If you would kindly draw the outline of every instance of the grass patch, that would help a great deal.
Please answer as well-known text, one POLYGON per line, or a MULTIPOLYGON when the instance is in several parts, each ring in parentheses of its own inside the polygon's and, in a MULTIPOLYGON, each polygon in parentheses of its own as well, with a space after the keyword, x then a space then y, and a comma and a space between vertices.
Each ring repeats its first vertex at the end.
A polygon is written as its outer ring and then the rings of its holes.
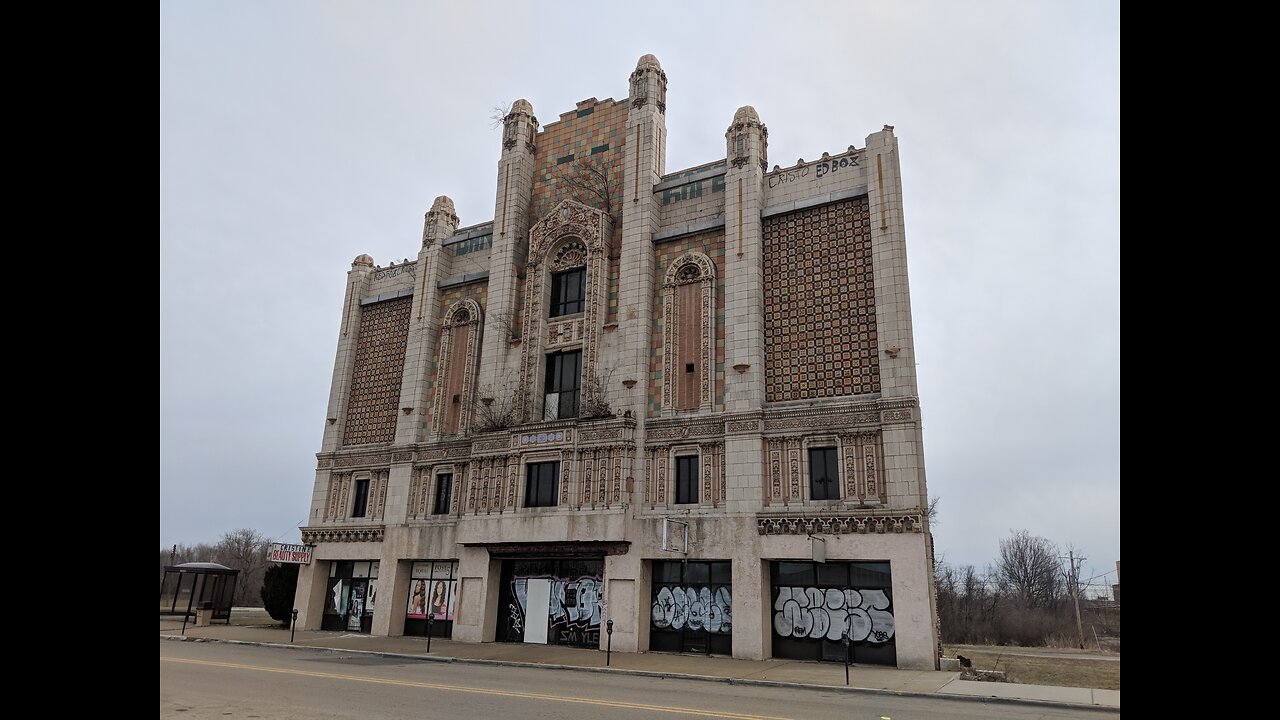
MULTIPOLYGON (((1120 690, 1120 662, 1093 658, 1081 651, 1079 659, 1073 659, 1004 654, 1003 649, 996 647, 946 646, 944 650, 947 657, 954 657, 957 652, 972 660, 974 669, 1005 671, 1009 682, 1042 685, 1120 690)), ((1008 648, 1015 652, 1027 652, 1027 648, 1008 648)), ((1059 650, 1049 650, 1053 652, 1064 652, 1059 650)))

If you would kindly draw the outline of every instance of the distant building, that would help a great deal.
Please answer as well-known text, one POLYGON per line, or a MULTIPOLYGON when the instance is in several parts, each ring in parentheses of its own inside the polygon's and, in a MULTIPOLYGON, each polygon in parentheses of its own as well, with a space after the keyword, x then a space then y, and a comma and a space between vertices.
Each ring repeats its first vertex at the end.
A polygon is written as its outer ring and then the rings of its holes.
POLYGON ((1116 560, 1116 581, 1112 586, 1112 597, 1117 604, 1121 603, 1120 586, 1120 561, 1116 560))
POLYGON ((348 275, 329 405, 308 524, 301 532, 317 559, 299 575, 300 626, 398 635, 431 632, 467 642, 508 641, 604 647, 603 622, 614 620, 613 650, 702 652, 753 658, 843 659, 842 633, 851 634, 854 662, 935 668, 936 620, 897 140, 889 126, 842 150, 784 168, 767 166, 768 130, 752 107, 738 108, 726 130, 725 157, 674 172, 665 171, 667 76, 653 56, 645 55, 631 75, 627 99, 588 100, 541 128, 529 102, 518 100, 504 119, 493 221, 462 227, 447 196, 431 205, 416 260, 377 267, 367 254, 356 258, 348 275))

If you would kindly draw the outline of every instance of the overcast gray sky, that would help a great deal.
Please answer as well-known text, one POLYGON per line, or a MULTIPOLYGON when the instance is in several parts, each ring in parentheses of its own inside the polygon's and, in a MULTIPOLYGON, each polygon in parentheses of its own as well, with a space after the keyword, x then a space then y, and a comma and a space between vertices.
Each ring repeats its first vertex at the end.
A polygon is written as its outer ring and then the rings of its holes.
POLYGON ((949 561, 986 564, 1013 528, 1079 547, 1099 573, 1112 568, 1120 552, 1120 91, 1118 2, 568 2, 162 2, 160 12, 161 339, 160 543, 214 541, 223 531, 244 526, 290 542, 307 515, 325 414, 347 269, 355 255, 368 252, 381 265, 417 254, 423 214, 437 194, 453 197, 463 226, 492 219, 500 138, 488 120, 492 106, 525 96, 545 124, 584 98, 626 97, 628 77, 642 53, 655 53, 668 75, 668 172, 724 157, 724 131, 740 105, 753 104, 770 130, 770 162, 784 166, 863 143, 866 135, 890 123, 899 138, 929 492, 942 498, 935 546, 949 561))

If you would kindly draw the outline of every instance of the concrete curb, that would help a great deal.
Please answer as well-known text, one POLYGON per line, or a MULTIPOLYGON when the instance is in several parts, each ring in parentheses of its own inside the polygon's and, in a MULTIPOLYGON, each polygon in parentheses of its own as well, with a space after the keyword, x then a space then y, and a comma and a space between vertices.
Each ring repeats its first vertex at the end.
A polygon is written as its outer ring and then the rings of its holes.
POLYGON ((818 691, 956 700, 969 702, 1007 704, 1119 713, 1121 708, 1090 704, 1058 702, 1032 699, 954 694, 939 692, 925 692, 823 685, 702 675, 672 673, 609 667, 594 667, 471 658, 459 658, 379 651, 227 639, 197 638, 160 634, 162 640, 197 642, 209 642, 285 649, 357 654, 425 662, 452 663, 596 673, 604 673, 664 679, 676 679, 736 685, 818 691))

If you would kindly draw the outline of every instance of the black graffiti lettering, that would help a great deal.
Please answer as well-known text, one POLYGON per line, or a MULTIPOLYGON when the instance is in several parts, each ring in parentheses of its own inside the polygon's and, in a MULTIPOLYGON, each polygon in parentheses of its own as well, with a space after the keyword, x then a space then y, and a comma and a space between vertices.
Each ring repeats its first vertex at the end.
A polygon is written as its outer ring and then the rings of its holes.
POLYGON ((885 643, 894 636, 895 626, 890 599, 883 589, 866 589, 862 590, 808 587, 779 587, 774 606, 774 630, 779 636, 799 638, 841 640, 846 631, 853 642, 885 643))

